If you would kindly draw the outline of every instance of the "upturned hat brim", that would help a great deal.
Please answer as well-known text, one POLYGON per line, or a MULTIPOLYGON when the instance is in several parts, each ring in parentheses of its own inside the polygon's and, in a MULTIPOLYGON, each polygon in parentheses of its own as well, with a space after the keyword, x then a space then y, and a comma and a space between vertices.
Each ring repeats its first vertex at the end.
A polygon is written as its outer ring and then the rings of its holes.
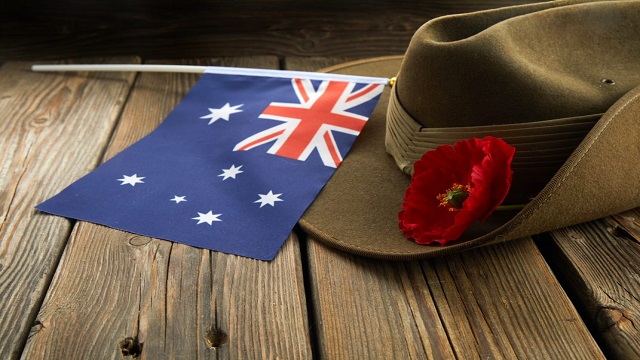
MULTIPOLYGON (((496 212, 485 221, 474 224, 456 244, 445 246, 431 246, 419 245, 404 237, 398 226, 398 216, 405 191, 412 179, 400 170, 394 160, 385 150, 386 113, 391 89, 386 90, 373 114, 348 155, 319 195, 300 220, 301 227, 313 237, 339 249, 360 255, 385 259, 406 260, 432 257, 523 237, 591 220, 640 206, 640 167, 638 163, 640 156, 640 86, 623 96, 604 114, 542 190, 524 209, 517 212, 496 212)), ((403 57, 387 57, 347 63, 325 70, 329 72, 382 77, 395 77, 401 66, 403 57)))

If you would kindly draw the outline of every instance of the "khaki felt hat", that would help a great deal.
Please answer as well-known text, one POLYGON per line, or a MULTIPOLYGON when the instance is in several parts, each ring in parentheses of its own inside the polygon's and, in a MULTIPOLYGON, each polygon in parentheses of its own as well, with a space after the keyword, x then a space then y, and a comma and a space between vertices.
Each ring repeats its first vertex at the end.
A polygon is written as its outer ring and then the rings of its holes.
POLYGON ((640 1, 555 1, 438 18, 427 23, 416 32, 404 57, 389 57, 365 60, 336 66, 325 71, 348 74, 387 77, 398 76, 395 85, 384 93, 375 111, 346 158, 300 221, 301 227, 315 238, 345 251, 376 258, 406 260, 441 255, 523 237, 591 220, 640 206, 640 45, 640 1), (505 203, 527 203, 523 210, 515 211, 495 211, 485 222, 476 222, 452 245, 440 246, 419 245, 404 236, 398 225, 398 216, 413 170, 413 163, 425 153, 439 145, 487 135, 499 136, 516 148, 513 164, 513 183, 505 203))

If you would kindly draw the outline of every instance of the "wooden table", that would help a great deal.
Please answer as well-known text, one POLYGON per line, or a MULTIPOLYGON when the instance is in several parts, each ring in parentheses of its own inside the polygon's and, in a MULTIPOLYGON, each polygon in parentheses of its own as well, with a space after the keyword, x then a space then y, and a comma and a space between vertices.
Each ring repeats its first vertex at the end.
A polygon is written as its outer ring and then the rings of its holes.
MULTIPOLYGON (((596 221, 499 245, 425 261, 391 262, 360 258, 328 247, 296 229, 272 263, 203 250, 40 213, 33 207, 154 129, 183 97, 198 77, 186 74, 84 73, 59 74, 30 72, 31 61, 6 61, 0 68, 0 310, 0 358, 49 359, 122 359, 127 352, 145 359, 177 358, 188 359, 406 359, 438 358, 449 359, 559 359, 640 358, 640 209, 596 221)), ((342 57, 241 56, 186 60, 148 60, 144 62, 315 70, 348 60, 342 57)), ((135 56, 90 59, 103 63, 141 62, 135 56)))

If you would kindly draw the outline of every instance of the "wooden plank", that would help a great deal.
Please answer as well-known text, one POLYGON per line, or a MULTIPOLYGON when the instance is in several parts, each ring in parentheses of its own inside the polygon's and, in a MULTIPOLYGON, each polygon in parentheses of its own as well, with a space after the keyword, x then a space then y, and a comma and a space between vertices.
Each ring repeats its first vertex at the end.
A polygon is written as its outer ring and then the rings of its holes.
POLYGON ((506 359, 521 358, 560 358, 587 359, 604 358, 599 348, 531 240, 526 239, 430 261, 412 262, 389 262, 362 258, 333 250, 310 238, 308 244, 309 268, 313 308, 309 310, 316 322, 320 357, 330 359, 355 358, 386 359, 391 358, 421 359, 426 358, 459 358, 463 359, 484 358, 506 359))
MULTIPOLYGON (((96 357, 122 359, 121 341, 129 337, 143 345, 129 348, 131 352, 140 352, 141 359, 177 358, 194 359, 223 358, 271 358, 308 359, 311 352, 299 244, 296 238, 290 238, 272 262, 264 262, 190 247, 165 241, 143 237, 87 223, 80 223, 73 233, 38 317, 41 326, 29 340, 23 356, 32 359, 96 357)), ((134 88, 108 152, 109 157, 152 130, 182 98, 198 76, 183 74, 141 74, 134 88)), ((278 68, 278 59, 274 57, 252 57, 247 58, 216 59, 187 63, 233 66, 278 68)))
MULTIPOLYGON (((61 218, 46 216, 35 211, 34 206, 47 198, 95 165, 99 161, 134 79, 135 74, 80 74, 65 76, 48 73, 32 73, 28 63, 7 62, 0 69, 0 310, 0 359, 16 358, 22 349, 71 230, 71 222, 61 218)), ((138 62, 135 57, 114 59, 93 59, 94 62, 138 62)))
POLYGON ((575 302, 599 340, 606 354, 612 358, 625 359, 640 358, 640 273, 640 208, 604 219, 555 231, 550 234, 552 241, 545 242, 547 256, 565 287, 575 302))
MULTIPOLYGON (((391 262, 362 258, 330 249, 312 238, 307 241, 310 286, 313 308, 309 311, 317 326, 319 355, 328 359, 357 358, 385 359, 458 358, 464 359, 481 358, 527 359, 558 358, 586 359, 603 358, 603 354, 531 239, 528 238, 428 261, 410 262, 391 262)), ((312 70, 336 64, 333 59, 286 59, 286 67, 297 70, 312 70)))
POLYGON ((450 2, 436 1, 338 0, 311 2, 291 0, 259 1, 213 1, 189 0, 178 3, 162 1, 72 1, 61 6, 58 1, 9 2, 4 12, 0 11, 1 34, 0 39, 0 59, 35 58, 59 58, 97 54, 138 54, 144 58, 230 56, 272 54, 280 56, 369 56, 403 54, 413 34, 422 24, 437 16, 533 2, 529 0, 474 0, 450 2))

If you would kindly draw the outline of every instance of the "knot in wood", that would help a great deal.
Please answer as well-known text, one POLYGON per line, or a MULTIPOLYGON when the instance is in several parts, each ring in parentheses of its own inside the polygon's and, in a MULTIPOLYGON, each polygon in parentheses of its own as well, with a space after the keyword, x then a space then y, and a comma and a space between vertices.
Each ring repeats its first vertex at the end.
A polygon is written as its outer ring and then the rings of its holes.
POLYGON ((607 230, 614 236, 618 238, 622 238, 629 239, 633 240, 634 238, 624 227, 617 225, 613 225, 607 228, 607 230))
POLYGON ((150 237, 135 235, 131 237, 130 236, 129 241, 128 241, 130 245, 135 246, 143 246, 151 242, 151 238, 150 237))
POLYGON ((630 321, 627 317, 626 311, 624 309, 620 309, 611 307, 603 307, 596 313, 596 321, 598 328, 602 330, 606 330, 615 326, 619 327, 623 327, 629 325, 630 321))
POLYGON ((207 331, 205 337, 205 341, 208 346, 212 348, 216 349, 226 342, 228 337, 226 333, 220 329, 216 327, 212 326, 207 331))
POLYGON ((572 231, 571 231, 566 235, 572 240, 583 243, 585 239, 584 238, 582 235, 576 232, 572 231))
POLYGON ((33 128, 37 128, 49 126, 52 121, 51 118, 47 117, 39 117, 32 119, 29 124, 29 126, 33 128))
POLYGON ((142 349, 142 344, 136 338, 128 337, 120 341, 119 347, 123 356, 130 356, 134 358, 138 357, 141 353, 142 349))

